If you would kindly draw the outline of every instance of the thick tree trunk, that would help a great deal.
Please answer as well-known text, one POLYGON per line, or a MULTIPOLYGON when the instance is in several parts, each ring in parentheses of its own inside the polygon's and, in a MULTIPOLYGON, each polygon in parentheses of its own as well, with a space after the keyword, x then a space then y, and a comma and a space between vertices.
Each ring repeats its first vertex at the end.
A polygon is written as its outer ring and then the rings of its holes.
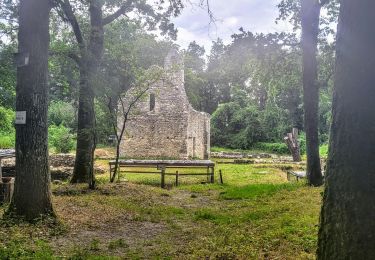
POLYGON ((374 14, 375 6, 375 0, 341 0, 341 4, 337 39, 336 68, 333 107, 333 119, 331 131, 328 166, 327 164, 326 184, 321 215, 317 255, 319 259, 375 259, 375 148, 375 84, 375 56, 374 52, 375 40, 375 18, 374 14))
POLYGON ((88 67, 87 65, 89 61, 86 56, 81 59, 80 70, 80 82, 79 97, 78 120, 77 140, 76 157, 73 176, 71 182, 74 183, 88 183, 93 170, 93 159, 92 152, 95 147, 95 132, 94 134, 95 126, 94 99, 94 93, 88 81, 88 67))
POLYGON ((48 69, 49 25, 49 16, 51 5, 50 0, 23 0, 20 2, 19 17, 19 32, 18 36, 19 46, 19 60, 17 72, 16 105, 16 111, 26 111, 26 124, 16 125, 16 178, 14 195, 13 200, 9 209, 9 214, 21 216, 28 220, 32 220, 38 218, 42 215, 53 214, 51 199, 50 184, 50 178, 48 156, 48 127, 47 120, 48 98, 48 87, 47 83, 48 69))
POLYGON ((97 80, 97 74, 103 51, 103 44, 104 34, 102 20, 102 5, 100 0, 92 0, 89 7, 91 26, 91 31, 87 54, 82 55, 80 92, 79 101, 77 140, 76 158, 73 176, 71 182, 74 183, 79 183, 90 182, 93 187, 94 177, 93 169, 94 165, 94 152, 96 144, 94 100, 95 97, 94 90, 97 80))
POLYGON ((321 6, 318 0, 301 0, 302 45, 303 55, 303 88, 304 92, 303 96, 305 113, 304 114, 306 137, 307 169, 307 175, 309 184, 315 186, 320 186, 323 182, 320 163, 319 149, 318 122, 319 117, 318 112, 319 106, 319 86, 317 80, 317 45, 319 29, 320 10, 321 6))

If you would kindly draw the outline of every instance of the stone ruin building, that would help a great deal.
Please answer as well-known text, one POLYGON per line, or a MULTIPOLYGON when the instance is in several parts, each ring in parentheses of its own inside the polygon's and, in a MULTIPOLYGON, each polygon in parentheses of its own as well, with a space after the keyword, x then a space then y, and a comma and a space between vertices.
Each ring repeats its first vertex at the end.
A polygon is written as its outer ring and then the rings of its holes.
MULTIPOLYGON (((120 148, 120 155, 127 158, 194 159, 208 159, 210 150, 210 115, 206 113, 194 110, 189 102, 185 91, 184 82, 184 70, 183 59, 177 50, 172 49, 166 57, 164 67, 164 77, 150 87, 144 98, 139 101, 134 108, 128 118, 126 129, 120 148)), ((129 103, 129 97, 125 99, 125 103, 129 103)), ((120 125, 122 120, 120 117, 119 123, 120 125)))

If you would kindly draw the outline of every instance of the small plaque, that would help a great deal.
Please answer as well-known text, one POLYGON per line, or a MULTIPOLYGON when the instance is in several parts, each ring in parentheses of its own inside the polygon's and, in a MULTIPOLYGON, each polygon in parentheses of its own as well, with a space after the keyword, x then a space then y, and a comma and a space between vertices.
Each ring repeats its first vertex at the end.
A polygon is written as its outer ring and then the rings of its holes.
POLYGON ((22 53, 15 53, 14 56, 15 63, 17 67, 23 67, 28 65, 29 63, 29 53, 25 53, 21 52, 22 53))
POLYGON ((15 125, 16 124, 21 124, 19 125, 26 124, 26 111, 16 111, 15 125))

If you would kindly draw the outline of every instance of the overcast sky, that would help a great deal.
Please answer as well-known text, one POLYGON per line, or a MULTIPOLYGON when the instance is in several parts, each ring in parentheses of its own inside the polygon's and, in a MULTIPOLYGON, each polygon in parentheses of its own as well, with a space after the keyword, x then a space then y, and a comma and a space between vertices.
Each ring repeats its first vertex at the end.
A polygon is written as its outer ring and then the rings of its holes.
MULTIPOLYGON (((174 22, 179 31, 177 42, 181 47, 186 48, 190 42, 195 40, 197 43, 206 47, 206 51, 209 51, 212 41, 220 37, 227 43, 231 41, 230 37, 233 33, 237 33, 239 28, 242 27, 248 31, 265 33, 285 30, 289 26, 285 23, 275 24, 275 20, 278 15, 277 3, 281 0, 210 0, 210 7, 214 15, 217 20, 215 24, 211 24, 206 9, 187 5, 180 16, 174 19, 174 22)), ((194 0, 196 3, 200 0, 194 0)))

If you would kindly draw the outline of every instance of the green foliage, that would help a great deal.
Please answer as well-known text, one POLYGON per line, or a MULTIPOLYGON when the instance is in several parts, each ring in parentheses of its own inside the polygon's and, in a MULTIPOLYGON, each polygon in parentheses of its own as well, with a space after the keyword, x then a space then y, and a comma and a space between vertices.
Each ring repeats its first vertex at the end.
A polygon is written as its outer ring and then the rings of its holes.
POLYGON ((76 110, 73 105, 69 102, 59 101, 52 101, 49 106, 48 111, 48 115, 49 125, 53 125, 58 126, 63 125, 68 128, 75 129, 77 124, 76 111, 76 110))
POLYGON ((98 142, 102 144, 107 144, 109 135, 113 135, 113 127, 111 123, 111 116, 109 113, 108 108, 105 107, 103 103, 99 102, 95 102, 96 123, 96 133, 98 142))
POLYGON ((303 131, 302 133, 300 133, 298 137, 298 141, 300 146, 300 152, 302 155, 306 153, 306 135, 303 131))
POLYGON ((15 113, 13 110, 5 108, 0 106, 0 149, 13 148, 15 147, 15 132, 14 125, 13 127, 15 117, 15 113))
POLYGON ((0 35, 2 35, 0 41, 0 106, 3 106, 9 108, 13 107, 15 102, 15 97, 16 75, 16 71, 13 64, 13 54, 16 48, 15 48, 14 44, 10 44, 6 46, 1 45, 1 41, 3 38, 4 34, 1 33, 1 20, 0 22, 0 35))
POLYGON ((322 158, 327 158, 328 156, 328 146, 329 148, 328 144, 325 144, 321 145, 319 149, 320 155, 322 158))
POLYGON ((6 246, 0 246, 0 259, 44 259, 42 260, 57 259, 53 256, 53 252, 47 242, 42 240, 37 240, 34 246, 29 246, 25 239, 19 239, 15 238, 7 242, 6 246))
POLYGON ((290 153, 288 148, 286 144, 284 143, 269 143, 259 142, 253 147, 255 148, 265 152, 280 154, 288 154, 290 153))
POLYGON ((252 107, 248 107, 243 109, 235 102, 220 105, 212 116, 212 143, 213 145, 229 147, 231 148, 246 149, 262 139, 261 124, 258 116, 258 112, 252 107))
POLYGON ((51 125, 48 130, 49 132, 49 144, 54 148, 56 152, 61 153, 69 153, 74 147, 75 142, 74 141, 74 137, 70 132, 68 128, 67 128, 63 125, 58 126, 54 125, 51 125))
POLYGON ((5 149, 14 148, 15 146, 15 133, 6 133, 0 132, 0 149, 5 149))
POLYGON ((0 133, 9 133, 14 132, 14 128, 13 125, 15 117, 15 113, 13 110, 5 108, 0 106, 0 133))

